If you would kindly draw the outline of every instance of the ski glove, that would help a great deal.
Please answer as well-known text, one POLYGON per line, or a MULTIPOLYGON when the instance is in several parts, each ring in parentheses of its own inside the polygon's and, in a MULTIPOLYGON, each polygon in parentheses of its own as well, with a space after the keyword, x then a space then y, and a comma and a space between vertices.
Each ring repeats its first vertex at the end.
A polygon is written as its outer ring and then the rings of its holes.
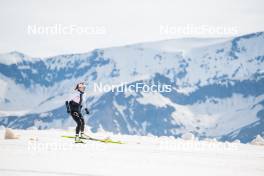
POLYGON ((67 113, 70 113, 70 109, 69 102, 67 100, 65 103, 67 111, 67 113))
POLYGON ((86 107, 85 110, 86 114, 89 114, 90 113, 88 109, 86 107))

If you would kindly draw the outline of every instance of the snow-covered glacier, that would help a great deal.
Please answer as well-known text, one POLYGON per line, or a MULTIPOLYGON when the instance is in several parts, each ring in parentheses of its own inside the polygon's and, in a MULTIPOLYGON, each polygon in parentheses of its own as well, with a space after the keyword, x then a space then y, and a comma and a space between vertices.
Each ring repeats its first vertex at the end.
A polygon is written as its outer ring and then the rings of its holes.
POLYGON ((136 44, 117 47, 98 49, 87 53, 55 56, 47 58, 32 58, 22 53, 16 51, 0 55, 0 124, 8 127, 25 129, 35 126, 40 129, 51 128, 66 128, 75 124, 68 116, 65 110, 64 103, 77 82, 86 80, 87 86, 87 93, 89 97, 87 103, 92 113, 85 118, 92 131, 108 131, 116 133, 127 134, 167 136, 179 136, 187 132, 191 132, 200 138, 214 137, 224 141, 232 141, 238 139, 247 143, 259 134, 264 135, 264 32, 259 32, 236 37, 204 39, 195 38, 168 40, 136 44), (99 83, 119 86, 132 85, 139 83, 150 85, 156 84, 163 85, 171 85, 172 91, 168 92, 123 92, 119 91, 99 92, 95 91, 93 85, 99 83))

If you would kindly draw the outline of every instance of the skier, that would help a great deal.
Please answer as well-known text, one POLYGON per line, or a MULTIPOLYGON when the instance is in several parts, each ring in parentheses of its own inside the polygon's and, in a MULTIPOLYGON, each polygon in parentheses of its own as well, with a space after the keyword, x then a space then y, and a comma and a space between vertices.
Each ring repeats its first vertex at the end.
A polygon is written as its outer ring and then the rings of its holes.
POLYGON ((75 143, 83 143, 82 138, 85 139, 89 138, 89 136, 85 134, 84 133, 85 124, 83 116, 81 112, 83 106, 83 104, 85 108, 84 109, 87 115, 89 112, 86 105, 86 99, 85 94, 84 92, 86 87, 84 83, 83 82, 76 84, 75 90, 76 92, 71 96, 70 100, 65 102, 67 110, 68 113, 71 114, 72 117, 77 124, 76 128, 75 143))

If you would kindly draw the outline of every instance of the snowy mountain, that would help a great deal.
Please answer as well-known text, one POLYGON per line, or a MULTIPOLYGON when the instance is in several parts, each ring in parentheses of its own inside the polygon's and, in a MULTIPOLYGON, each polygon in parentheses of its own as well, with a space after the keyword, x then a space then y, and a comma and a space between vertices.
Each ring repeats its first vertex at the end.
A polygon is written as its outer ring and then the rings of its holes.
POLYGON ((8 127, 25 129, 34 126, 41 128, 64 128, 75 125, 65 112, 64 103, 77 82, 85 80, 88 84, 87 93, 89 97, 87 102, 92 114, 85 118, 92 131, 110 131, 115 133, 144 135, 151 134, 159 136, 178 136, 190 131, 200 138, 216 137, 222 140, 232 141, 236 139, 246 142, 250 141, 259 134, 264 136, 264 32, 259 32, 232 38, 220 39, 181 39, 144 43, 112 48, 98 49, 88 53, 56 56, 48 58, 32 58, 21 53, 15 52, 0 55, 0 124, 8 127), (120 92, 117 88, 113 91, 105 92, 96 92, 93 88, 94 83, 117 85, 120 87, 138 84, 153 85, 171 85, 172 92, 120 92))

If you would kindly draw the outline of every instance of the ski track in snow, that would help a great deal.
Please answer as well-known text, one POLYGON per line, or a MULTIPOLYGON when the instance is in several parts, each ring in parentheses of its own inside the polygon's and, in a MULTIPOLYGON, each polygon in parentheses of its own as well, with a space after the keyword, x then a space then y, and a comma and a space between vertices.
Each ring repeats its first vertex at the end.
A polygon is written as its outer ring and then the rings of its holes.
POLYGON ((260 176, 264 176, 264 147, 247 144, 226 143, 203 141, 188 141, 166 137, 144 136, 115 135, 108 133, 96 133, 91 135, 98 138, 103 138, 108 136, 115 140, 121 140, 127 144, 107 144, 88 140, 86 144, 74 144, 72 139, 61 138, 60 135, 72 135, 74 131, 56 130, 50 130, 15 130, 15 133, 20 134, 20 139, 16 140, 3 140, 4 130, 0 130, 0 176, 25 175, 49 176, 53 175, 94 176, 101 175, 134 175, 187 175, 206 176, 217 175, 260 176), (36 140, 29 140, 31 138, 36 140))

